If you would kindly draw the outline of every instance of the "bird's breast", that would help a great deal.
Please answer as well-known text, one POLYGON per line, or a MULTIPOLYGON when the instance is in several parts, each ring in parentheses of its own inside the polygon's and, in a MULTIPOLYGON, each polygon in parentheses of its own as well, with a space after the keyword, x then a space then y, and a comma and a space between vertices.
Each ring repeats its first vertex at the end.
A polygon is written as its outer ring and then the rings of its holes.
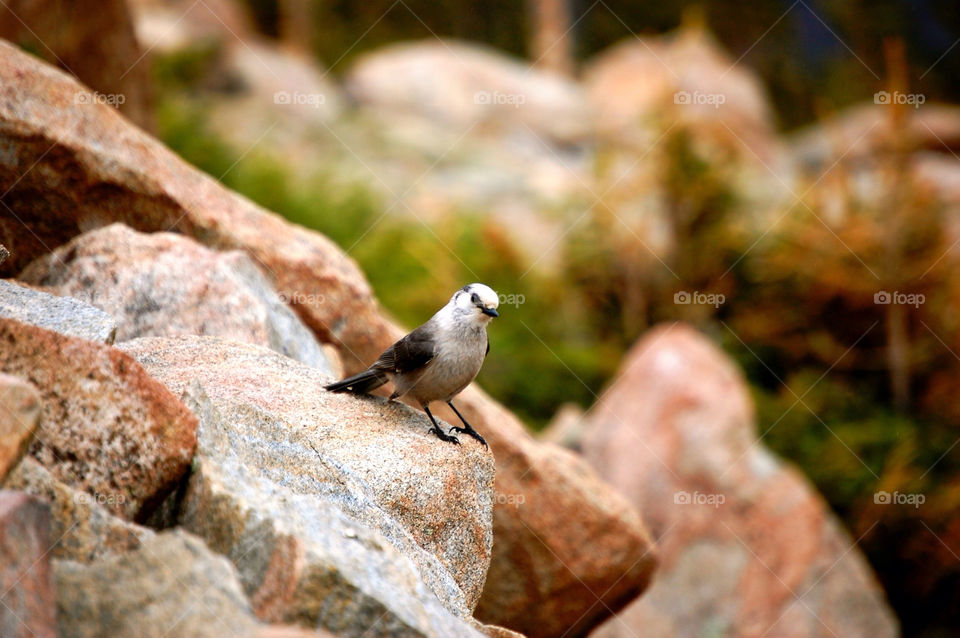
POLYGON ((486 335, 481 331, 479 336, 464 335, 459 339, 449 340, 439 349, 438 353, 411 390, 414 395, 426 400, 444 400, 460 392, 475 378, 482 365, 486 350, 486 335))

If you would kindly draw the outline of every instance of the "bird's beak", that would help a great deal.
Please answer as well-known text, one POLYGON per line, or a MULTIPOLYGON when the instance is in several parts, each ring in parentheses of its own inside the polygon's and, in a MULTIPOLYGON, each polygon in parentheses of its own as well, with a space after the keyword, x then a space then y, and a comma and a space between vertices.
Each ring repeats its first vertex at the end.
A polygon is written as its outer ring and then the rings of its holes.
POLYGON ((495 309, 483 307, 481 309, 482 313, 491 317, 497 317, 499 316, 498 312, 495 309))

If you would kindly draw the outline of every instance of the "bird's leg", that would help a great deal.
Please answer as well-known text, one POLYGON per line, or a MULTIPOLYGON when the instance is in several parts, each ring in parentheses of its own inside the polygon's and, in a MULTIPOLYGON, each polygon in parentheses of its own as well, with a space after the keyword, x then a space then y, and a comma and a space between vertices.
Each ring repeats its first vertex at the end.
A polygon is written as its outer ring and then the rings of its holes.
POLYGON ((423 404, 423 408, 433 424, 433 426, 429 431, 435 434, 439 438, 444 441, 450 442, 459 445, 460 443, 456 437, 444 433, 437 423, 435 419, 427 406, 423 404))
POLYGON ((456 414, 463 423, 465 427, 461 428, 457 427, 452 427, 450 431, 454 431, 464 433, 476 439, 486 447, 489 447, 483 437, 475 430, 472 427, 459 412, 452 403, 452 401, 446 401, 449 406, 456 414))

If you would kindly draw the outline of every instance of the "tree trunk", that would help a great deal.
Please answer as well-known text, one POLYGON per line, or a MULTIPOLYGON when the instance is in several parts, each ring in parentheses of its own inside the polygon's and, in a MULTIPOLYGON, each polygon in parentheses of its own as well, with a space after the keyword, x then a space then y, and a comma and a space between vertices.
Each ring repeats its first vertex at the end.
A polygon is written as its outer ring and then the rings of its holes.
POLYGON ((278 28, 280 40, 290 47, 302 52, 309 52, 312 44, 311 37, 313 23, 312 18, 313 14, 310 0, 278 0, 279 20, 278 28))
POLYGON ((899 411, 905 411, 909 406, 910 396, 909 344, 906 326, 906 311, 904 306, 896 303, 891 303, 887 308, 886 334, 887 342, 887 359, 894 407, 899 411))
POLYGON ((574 64, 572 52, 572 42, 570 10, 570 0, 528 0, 528 10, 531 28, 530 53, 535 67, 552 71, 568 76, 574 73, 574 64))

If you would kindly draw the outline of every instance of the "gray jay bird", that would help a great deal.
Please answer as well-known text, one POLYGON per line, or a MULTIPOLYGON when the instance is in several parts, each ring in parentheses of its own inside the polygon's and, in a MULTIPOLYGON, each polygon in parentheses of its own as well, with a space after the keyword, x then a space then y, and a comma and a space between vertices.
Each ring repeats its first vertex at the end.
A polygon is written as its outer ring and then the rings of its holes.
POLYGON ((497 317, 498 295, 489 287, 480 283, 472 283, 457 291, 446 305, 430 319, 385 350, 367 370, 325 387, 332 392, 367 393, 392 380, 396 386, 390 401, 406 395, 417 401, 434 424, 430 431, 443 441, 460 444, 457 438, 442 431, 427 405, 434 401, 445 401, 462 421, 464 427, 452 427, 451 431, 467 434, 487 446, 486 441, 464 418, 450 401, 476 377, 489 350, 489 341, 485 328, 492 318, 497 317))

